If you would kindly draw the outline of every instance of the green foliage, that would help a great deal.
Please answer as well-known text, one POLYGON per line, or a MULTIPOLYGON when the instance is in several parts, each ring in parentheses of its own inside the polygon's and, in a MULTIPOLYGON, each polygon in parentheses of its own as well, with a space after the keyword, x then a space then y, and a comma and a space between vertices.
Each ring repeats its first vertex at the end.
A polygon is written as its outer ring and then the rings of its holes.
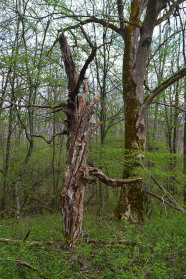
POLYGON ((183 229, 184 217, 179 213, 166 218, 158 217, 146 222, 143 227, 139 227, 131 225, 124 220, 109 219, 98 216, 96 217, 92 215, 91 211, 87 211, 84 220, 86 229, 90 239, 98 239, 97 243, 87 243, 83 242, 70 252, 62 238, 61 225, 61 217, 59 214, 51 215, 36 215, 32 217, 26 217, 18 223, 13 219, 0 221, 0 232, 1 238, 7 238, 19 240, 23 240, 29 229, 32 229, 26 243, 12 244, 1 243, 0 248, 0 278, 12 279, 13 278, 38 278, 43 275, 53 278, 129 278, 159 278, 176 278, 180 279, 183 278, 185 265, 184 260, 184 244, 185 230, 183 229), (38 271, 31 270, 24 266, 20 265, 17 261, 23 261, 35 267, 38 271), (37 241, 39 243, 30 245, 33 241, 37 241), (119 244, 119 240, 123 240, 123 244, 119 244), (101 243, 104 239, 105 243, 101 243), (114 240, 114 244, 110 243, 114 240))

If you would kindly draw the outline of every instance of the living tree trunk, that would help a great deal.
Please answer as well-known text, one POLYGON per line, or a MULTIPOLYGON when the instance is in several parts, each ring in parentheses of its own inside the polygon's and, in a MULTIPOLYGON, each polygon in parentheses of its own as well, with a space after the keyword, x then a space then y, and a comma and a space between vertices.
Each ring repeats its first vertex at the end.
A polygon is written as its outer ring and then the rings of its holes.
MULTIPOLYGON (((137 125, 138 118, 143 99, 143 84, 145 76, 145 65, 144 61, 147 57, 148 51, 151 41, 149 36, 152 35, 152 30, 149 30, 149 34, 143 34, 143 42, 144 46, 138 51, 137 47, 139 34, 140 31, 138 26, 140 19, 142 10, 143 10, 138 1, 133 1, 131 9, 130 22, 136 23, 136 25, 129 25, 125 27, 124 39, 125 43, 125 48, 123 62, 123 93, 125 112, 125 163, 124 167, 123 178, 128 178, 134 174, 133 172, 138 163, 138 157, 143 158, 142 152, 145 150, 145 127, 144 118, 142 118, 140 123, 137 125), (139 59, 139 55, 141 55, 141 59, 139 59)), ((142 183, 140 180, 139 183, 122 188, 118 205, 115 210, 115 214, 119 219, 124 218, 135 223, 141 223, 143 220, 143 202, 142 183)))
MULTIPOLYGON (((146 139, 145 117, 145 113, 152 101, 162 90, 161 86, 159 86, 153 91, 149 95, 144 101, 144 91, 143 87, 145 79, 145 74, 147 62, 151 44, 154 27, 158 24, 158 15, 165 6, 168 1, 151 0, 147 1, 142 1, 134 0, 131 4, 131 11, 128 25, 124 25, 123 5, 122 1, 118 0, 118 12, 120 20, 120 29, 123 30, 123 36, 125 44, 123 63, 123 93, 125 112, 125 161, 123 178, 127 178, 135 174, 135 168, 139 165, 140 161, 144 161, 143 151, 145 151, 146 139), (147 8, 143 23, 141 21, 142 14, 145 8, 147 8)), ((137 183, 122 188, 118 205, 115 210, 115 215, 119 218, 124 218, 132 222, 137 223, 143 222, 143 201, 142 182, 140 181, 137 183)), ((165 88, 169 85, 164 83, 165 88)), ((185 76, 185 68, 183 74, 185 76)))

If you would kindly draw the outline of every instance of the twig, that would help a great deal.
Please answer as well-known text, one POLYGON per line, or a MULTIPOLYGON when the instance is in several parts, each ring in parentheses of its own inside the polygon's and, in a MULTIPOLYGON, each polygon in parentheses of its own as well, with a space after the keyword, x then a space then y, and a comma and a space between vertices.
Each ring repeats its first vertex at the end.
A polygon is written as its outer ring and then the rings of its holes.
MULTIPOLYGON (((21 105, 16 103, 4 98, 0 97, 0 99, 1 99, 6 102, 10 103, 12 105, 17 106, 15 107, 26 108, 32 107, 39 108, 48 108, 52 109, 59 108, 63 108, 64 104, 65 105, 67 104, 62 103, 55 105, 45 105, 31 104, 21 105)), ((5 109, 10 107, 8 106, 9 107, 4 107, 0 108, 1 109, 5 109)))
POLYGON ((148 68, 148 66, 150 62, 156 54, 161 47, 169 40, 171 40, 169 39, 180 32, 181 32, 185 31, 182 29, 180 30, 179 30, 172 34, 162 42, 151 56, 148 60, 146 68, 147 66, 148 68))
POLYGON ((48 140, 43 136, 42 135, 30 134, 30 136, 36 137, 40 137, 41 138, 46 142, 49 144, 54 141, 55 137, 60 135, 64 135, 68 132, 64 131, 63 132, 54 134, 51 138, 52 139, 48 140))
POLYGON ((30 234, 31 230, 32 229, 29 229, 23 241, 24 243, 26 241, 30 234))
POLYGON ((156 101, 151 102, 154 104, 157 104, 162 105, 175 108, 184 112, 186 112, 186 109, 184 109, 174 104, 173 105, 160 102, 156 101))

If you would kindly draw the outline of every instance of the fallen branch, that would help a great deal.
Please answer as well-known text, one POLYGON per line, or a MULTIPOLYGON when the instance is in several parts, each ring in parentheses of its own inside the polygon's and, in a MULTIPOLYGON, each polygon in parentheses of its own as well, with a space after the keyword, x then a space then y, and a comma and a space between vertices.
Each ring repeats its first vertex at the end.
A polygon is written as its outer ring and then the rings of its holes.
POLYGON ((144 194, 145 193, 159 200, 161 200, 161 201, 174 209, 178 210, 179 211, 183 211, 181 209, 173 205, 164 199, 164 198, 157 195, 153 193, 146 190, 144 190, 144 194))
MULTIPOLYGON (((51 244, 53 244, 53 241, 41 242, 43 241, 24 241, 24 243, 25 244, 29 246, 36 245, 51 244)), ((21 244, 23 241, 21 240, 16 240, 4 238, 0 238, 0 242, 2 242, 10 245, 11 244, 21 244)))
POLYGON ((42 271, 35 267, 27 263, 20 260, 8 259, 4 259, 0 258, 1 261, 12 261, 17 263, 18 265, 27 267, 28 268, 39 273, 39 277, 46 279, 48 279, 50 278, 42 274, 42 271))
MULTIPOLYGON (((175 209, 184 213, 185 215, 185 211, 184 208, 179 205, 179 204, 169 193, 155 178, 152 174, 150 176, 152 179, 156 184, 163 192, 164 194, 173 204, 172 204, 169 202, 165 200, 164 199, 164 198, 157 195, 151 192, 144 190, 143 191, 152 196, 160 200, 162 200, 163 203, 165 203, 171 207, 175 209)), ((147 169, 146 168, 141 162, 140 165, 143 169, 147 169)))
POLYGON ((95 244, 97 243, 109 245, 125 244, 130 245, 128 244, 135 246, 133 245, 137 245, 138 243, 134 241, 131 242, 131 241, 124 240, 112 241, 109 242, 103 239, 102 240, 96 239, 89 239, 88 238, 87 243, 91 243, 89 244, 94 243, 92 244, 96 243, 95 244))
POLYGON ((151 177, 156 184, 164 193, 168 198, 174 205, 176 207, 177 207, 178 210, 183 212, 185 215, 185 211, 178 203, 169 193, 161 184, 160 186, 160 184, 151 174, 151 177))

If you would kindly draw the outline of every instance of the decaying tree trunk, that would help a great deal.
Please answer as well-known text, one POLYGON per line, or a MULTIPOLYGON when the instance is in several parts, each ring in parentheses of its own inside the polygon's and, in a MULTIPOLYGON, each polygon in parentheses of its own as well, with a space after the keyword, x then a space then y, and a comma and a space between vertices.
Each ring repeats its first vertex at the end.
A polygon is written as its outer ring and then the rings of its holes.
POLYGON ((79 88, 83 82, 85 71, 95 55, 96 49, 92 47, 92 52, 81 71, 79 77, 76 72, 76 67, 72 57, 71 51, 64 34, 62 33, 59 41, 68 81, 68 89, 69 91, 67 104, 62 104, 62 109, 67 116, 67 129, 66 133, 68 137, 67 142, 67 152, 66 167, 62 192, 61 195, 61 207, 63 219, 63 232, 64 236, 71 246, 73 246, 82 233, 83 225, 82 223, 83 219, 83 206, 85 187, 87 177, 85 180, 85 171, 87 164, 87 154, 90 138, 94 129, 96 129, 97 125, 91 122, 94 106, 98 100, 98 93, 90 105, 87 102, 87 84, 85 83, 83 90, 83 95, 78 99, 79 88))
POLYGON ((83 225, 82 227, 83 215, 83 205, 84 199, 85 185, 87 181, 93 182, 89 176, 87 172, 88 148, 91 136, 93 132, 99 124, 92 123, 91 120, 92 115, 94 106, 98 100, 98 95, 96 95, 94 99, 90 105, 87 104, 87 86, 85 82, 82 96, 79 100, 78 108, 76 106, 72 115, 71 113, 72 124, 69 133, 68 145, 67 150, 67 162, 65 174, 64 179, 64 183, 61 195, 62 208, 63 220, 63 232, 66 239, 73 245, 82 233, 83 225))
POLYGON ((68 100, 67 104, 60 104, 63 111, 67 116, 67 128, 66 133, 68 138, 67 141, 67 154, 66 167, 63 186, 61 194, 61 208, 63 219, 63 235, 72 248, 82 234, 83 228, 83 207, 85 187, 85 183, 90 183, 95 184, 97 179, 89 177, 92 175, 97 176, 101 181, 110 186, 115 187, 122 186, 126 184, 135 183, 139 181, 139 178, 122 180, 124 179, 112 179, 108 177, 100 170, 88 165, 88 148, 91 137, 94 131, 99 125, 101 123, 93 123, 91 119, 94 112, 94 107, 99 99, 99 93, 97 92, 94 98, 89 105, 87 101, 87 95, 88 91, 86 81, 83 88, 83 93, 81 97, 78 97, 79 90, 82 83, 83 83, 85 72, 89 64, 94 58, 97 48, 92 45, 83 28, 81 28, 84 35, 92 49, 91 53, 80 72, 79 76, 77 76, 75 64, 72 57, 71 51, 64 34, 62 33, 59 41, 68 81, 68 100))

